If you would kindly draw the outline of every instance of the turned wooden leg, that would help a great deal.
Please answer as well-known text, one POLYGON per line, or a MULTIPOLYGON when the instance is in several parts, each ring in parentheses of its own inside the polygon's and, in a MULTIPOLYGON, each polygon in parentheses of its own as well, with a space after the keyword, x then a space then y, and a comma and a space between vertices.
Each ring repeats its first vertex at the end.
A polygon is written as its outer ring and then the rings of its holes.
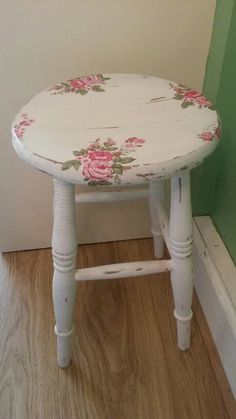
POLYGON ((161 258, 163 257, 164 249, 164 240, 161 231, 159 219, 158 214, 156 207, 158 201, 162 201, 164 203, 165 192, 164 189, 164 181, 160 181, 155 183, 150 183, 149 190, 149 206, 151 219, 152 231, 154 247, 154 254, 156 258, 161 258))
POLYGON ((187 350, 190 346, 190 323, 192 316, 191 303, 192 305, 193 281, 193 272, 192 249, 193 236, 192 217, 191 203, 190 176, 189 172, 186 172, 181 175, 171 178, 171 201, 170 222, 169 233, 170 237, 171 255, 173 263, 173 269, 171 273, 171 279, 175 305, 174 315, 177 322, 177 331, 178 345, 181 350, 187 350))
POLYGON ((73 315, 76 296, 76 291, 77 285, 74 278, 77 249, 77 242, 75 226, 75 196, 74 185, 70 184, 54 179, 54 218, 52 244, 52 249, 54 264, 53 287, 53 298, 56 321, 55 332, 57 336, 58 360, 59 366, 63 368, 68 366, 70 362, 70 336, 73 330, 73 315))

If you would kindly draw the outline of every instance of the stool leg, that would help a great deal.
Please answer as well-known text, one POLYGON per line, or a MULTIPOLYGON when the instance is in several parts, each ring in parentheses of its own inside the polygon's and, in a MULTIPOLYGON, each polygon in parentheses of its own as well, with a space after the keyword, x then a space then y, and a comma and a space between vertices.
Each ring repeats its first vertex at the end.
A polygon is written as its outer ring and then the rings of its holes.
POLYGON ((53 226, 52 249, 54 264, 53 287, 53 298, 56 321, 55 332, 57 336, 58 360, 59 366, 63 368, 68 366, 70 362, 70 336, 73 330, 73 315, 76 296, 76 291, 77 285, 74 279, 77 248, 77 241, 75 227, 75 196, 74 185, 70 184, 54 179, 54 221, 53 226))
POLYGON ((163 257, 164 249, 164 240, 161 231, 159 219, 158 214, 156 207, 157 202, 161 200, 162 201, 164 201, 164 194, 165 196, 164 187, 164 181, 159 181, 155 183, 150 183, 149 188, 149 207, 151 219, 152 231, 154 247, 154 254, 156 258, 161 258, 163 257))
POLYGON ((190 323, 192 316, 191 303, 192 305, 193 281, 193 272, 192 249, 193 234, 191 202, 190 179, 190 175, 188 171, 171 179, 171 201, 170 222, 169 233, 170 237, 171 255, 173 263, 173 269, 171 273, 171 281, 175 304, 174 316, 177 322, 177 331, 178 345, 181 350, 187 350, 190 346, 190 323))

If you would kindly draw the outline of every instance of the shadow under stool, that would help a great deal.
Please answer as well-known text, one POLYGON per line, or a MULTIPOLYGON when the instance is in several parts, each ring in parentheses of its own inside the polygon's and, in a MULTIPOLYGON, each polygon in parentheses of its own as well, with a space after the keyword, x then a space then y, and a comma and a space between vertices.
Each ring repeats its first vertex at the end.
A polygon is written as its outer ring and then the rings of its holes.
POLYGON ((55 332, 57 336, 59 367, 67 367, 70 362, 70 337, 73 331, 73 315, 76 298, 77 281, 122 278, 170 271, 175 305, 174 314, 177 324, 178 347, 184 351, 190 347, 190 330, 193 283, 192 245, 193 239, 190 181, 190 170, 202 163, 205 158, 213 152, 218 143, 220 133, 219 120, 212 104, 198 92, 182 85, 152 76, 127 74, 99 75, 79 77, 55 85, 37 95, 24 106, 14 120, 12 132, 14 147, 19 156, 32 166, 53 177, 54 187, 54 218, 52 244, 52 251, 54 263, 53 288, 53 298, 56 321, 55 332), (75 223, 75 202, 96 202, 138 198, 148 195, 151 216, 155 255, 157 259, 163 257, 164 241, 172 259, 123 263, 76 270, 77 241, 75 223), (165 179, 170 179, 171 186, 170 201, 170 217, 166 208, 164 185, 165 179), (75 185, 88 187, 86 192, 80 192, 75 197, 75 185), (148 188, 138 187, 145 184, 148 188))

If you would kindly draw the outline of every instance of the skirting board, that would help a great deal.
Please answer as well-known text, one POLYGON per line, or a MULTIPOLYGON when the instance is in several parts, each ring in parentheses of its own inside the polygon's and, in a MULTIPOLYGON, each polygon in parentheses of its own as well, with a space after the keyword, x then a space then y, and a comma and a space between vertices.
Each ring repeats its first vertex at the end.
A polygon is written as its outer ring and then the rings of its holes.
POLYGON ((205 216, 194 218, 194 247, 193 251, 195 266, 195 289, 203 310, 214 341, 233 394, 236 400, 236 268, 221 238, 217 232, 212 222, 210 217, 205 216))

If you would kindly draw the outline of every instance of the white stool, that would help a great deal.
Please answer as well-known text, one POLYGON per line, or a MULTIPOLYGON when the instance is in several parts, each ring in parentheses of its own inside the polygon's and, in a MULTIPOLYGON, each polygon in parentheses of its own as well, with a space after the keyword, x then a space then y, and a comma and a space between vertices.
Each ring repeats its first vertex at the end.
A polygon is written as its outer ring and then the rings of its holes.
POLYGON ((54 177, 54 219, 52 249, 54 262, 53 297, 56 320, 55 330, 58 343, 58 363, 60 367, 67 367, 70 362, 70 336, 73 330, 73 314, 76 296, 76 281, 129 277, 170 271, 175 304, 174 315, 177 321, 178 346, 182 351, 190 348, 190 321, 192 317, 191 307, 193 286, 192 243, 193 239, 190 184, 190 170, 200 164, 216 147, 219 137, 219 119, 211 103, 199 93, 184 86, 154 77, 128 74, 110 74, 76 78, 56 85, 35 96, 18 114, 13 125, 13 144, 18 155, 32 166, 54 177), (163 247, 165 241, 172 260, 124 263, 76 270, 77 239, 75 231, 75 202, 96 202, 138 198, 148 195, 148 190, 136 186, 149 183, 149 199, 154 241, 155 256, 160 259, 163 255, 163 247), (163 180, 171 177, 171 204, 169 221, 165 205, 163 180), (91 192, 82 192, 75 198, 74 184, 91 186, 91 192))

